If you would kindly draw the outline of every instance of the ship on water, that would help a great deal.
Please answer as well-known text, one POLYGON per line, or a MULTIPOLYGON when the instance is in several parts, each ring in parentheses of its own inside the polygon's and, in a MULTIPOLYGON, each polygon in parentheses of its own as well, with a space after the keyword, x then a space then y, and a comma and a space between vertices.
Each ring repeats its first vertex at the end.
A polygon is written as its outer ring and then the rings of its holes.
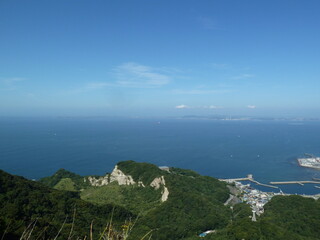
POLYGON ((311 154, 304 153, 305 157, 306 158, 298 158, 297 160, 300 166, 305 167, 311 168, 320 169, 320 157, 317 157, 311 154))

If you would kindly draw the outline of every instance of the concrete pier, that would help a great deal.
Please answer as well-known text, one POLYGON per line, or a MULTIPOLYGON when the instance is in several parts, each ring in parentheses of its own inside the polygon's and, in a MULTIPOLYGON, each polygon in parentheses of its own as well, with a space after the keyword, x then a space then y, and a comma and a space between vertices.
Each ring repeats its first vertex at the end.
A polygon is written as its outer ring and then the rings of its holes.
POLYGON ((309 183, 314 184, 320 184, 320 181, 284 181, 282 182, 270 182, 270 184, 278 185, 285 184, 299 184, 301 185, 309 183))
POLYGON ((261 183, 252 179, 253 180, 249 180, 252 182, 257 184, 258 185, 259 185, 272 188, 278 188, 278 187, 266 184, 261 183))
POLYGON ((276 186, 274 186, 266 184, 261 183, 255 180, 254 179, 252 174, 248 174, 246 178, 242 178, 226 179, 220 179, 218 180, 227 182, 231 183, 229 182, 242 181, 249 181, 254 183, 258 185, 277 189, 279 188, 276 186))

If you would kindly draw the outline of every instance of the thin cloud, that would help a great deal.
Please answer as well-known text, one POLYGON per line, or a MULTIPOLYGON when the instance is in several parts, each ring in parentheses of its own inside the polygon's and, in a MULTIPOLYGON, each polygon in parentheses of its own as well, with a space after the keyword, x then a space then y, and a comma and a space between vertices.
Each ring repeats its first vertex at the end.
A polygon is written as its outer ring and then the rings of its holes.
POLYGON ((205 106, 202 108, 215 109, 220 109, 224 108, 220 106, 211 105, 209 106, 205 106))
POLYGON ((170 71, 168 68, 156 68, 131 62, 125 63, 116 67, 112 70, 113 80, 109 81, 105 81, 89 82, 85 86, 70 90, 68 93, 78 94, 89 91, 102 89, 107 88, 158 88, 170 83, 172 77, 169 75, 170 71))
POLYGON ((248 79, 253 77, 256 75, 250 74, 240 74, 242 75, 235 76, 230 79, 237 80, 248 79))
POLYGON ((171 91, 173 94, 190 95, 200 95, 213 94, 224 93, 228 93, 232 91, 228 89, 213 90, 195 89, 188 90, 180 89, 176 89, 171 91))
POLYGON ((176 109, 186 109, 191 107, 188 106, 183 104, 181 105, 175 106, 176 109))
POLYGON ((254 105, 248 105, 247 108, 251 109, 255 109, 257 107, 254 105))
POLYGON ((27 79, 25 78, 17 77, 13 77, 11 78, 0 78, 0 82, 3 88, 1 89, 4 90, 12 90, 16 89, 16 87, 17 83, 21 82, 27 79))
POLYGON ((224 107, 214 105, 204 106, 191 106, 182 104, 174 107, 177 109, 221 109, 224 107))
POLYGON ((17 82, 20 82, 26 80, 25 78, 15 77, 11 78, 5 78, 1 79, 1 83, 2 82, 6 84, 13 84, 17 82))
POLYGON ((104 88, 110 86, 115 86, 115 84, 113 84, 105 82, 93 82, 88 84, 87 84, 86 88, 89 89, 99 89, 104 88))
POLYGON ((166 74, 162 73, 161 70, 157 69, 147 66, 131 62, 120 65, 114 69, 116 79, 115 84, 119 86, 125 87, 146 88, 155 88, 163 86, 167 84, 171 81, 171 77, 166 74))
POLYGON ((114 83, 102 82, 92 82, 88 83, 84 86, 77 88, 76 88, 66 91, 67 94, 78 94, 90 91, 95 90, 103 89, 107 87, 117 87, 118 85, 114 83))

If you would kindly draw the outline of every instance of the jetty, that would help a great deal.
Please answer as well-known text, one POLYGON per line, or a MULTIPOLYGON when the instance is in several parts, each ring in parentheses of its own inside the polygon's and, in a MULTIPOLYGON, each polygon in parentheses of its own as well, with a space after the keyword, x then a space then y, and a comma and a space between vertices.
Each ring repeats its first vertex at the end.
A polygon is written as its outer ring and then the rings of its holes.
POLYGON ((320 169, 320 157, 317 157, 311 154, 309 154, 305 153, 306 158, 298 158, 297 160, 299 165, 303 167, 311 168, 320 169))
POLYGON ((311 184, 320 184, 320 181, 282 181, 280 182, 271 182, 269 183, 275 185, 290 184, 299 184, 301 185, 310 183, 311 184))
POLYGON ((278 189, 278 187, 276 186, 274 186, 266 184, 261 183, 255 180, 254 179, 252 174, 248 174, 247 177, 243 178, 239 178, 227 179, 219 179, 220 181, 224 181, 229 183, 236 182, 245 181, 249 181, 261 186, 265 186, 266 187, 278 189))

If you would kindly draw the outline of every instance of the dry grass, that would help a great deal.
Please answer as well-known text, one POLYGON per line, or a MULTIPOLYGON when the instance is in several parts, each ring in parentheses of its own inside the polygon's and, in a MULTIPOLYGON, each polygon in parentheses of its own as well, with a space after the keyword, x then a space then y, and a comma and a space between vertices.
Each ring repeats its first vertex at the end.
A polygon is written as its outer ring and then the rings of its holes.
MULTIPOLYGON (((95 239, 93 234, 94 224, 93 220, 90 225, 90 230, 89 234, 83 237, 75 236, 74 231, 73 233, 76 214, 76 209, 74 209, 73 218, 71 228, 67 240, 126 240, 129 238, 132 231, 138 219, 137 217, 133 222, 131 219, 124 222, 120 227, 116 227, 113 223, 113 211, 111 217, 111 219, 107 223, 105 227, 101 233, 95 239)), ((43 236, 46 231, 48 227, 45 227, 38 236, 35 236, 34 231, 37 225, 38 219, 35 219, 27 226, 21 235, 20 240, 31 240, 44 239, 40 236, 43 236)), ((51 239, 45 239, 48 240, 55 240, 59 239, 61 233, 65 226, 68 217, 66 217, 55 237, 51 239)), ((152 229, 148 232, 138 240, 148 240, 152 239, 152 229)), ((1 238, 1 240, 7 239, 5 237, 6 231, 1 238)))

